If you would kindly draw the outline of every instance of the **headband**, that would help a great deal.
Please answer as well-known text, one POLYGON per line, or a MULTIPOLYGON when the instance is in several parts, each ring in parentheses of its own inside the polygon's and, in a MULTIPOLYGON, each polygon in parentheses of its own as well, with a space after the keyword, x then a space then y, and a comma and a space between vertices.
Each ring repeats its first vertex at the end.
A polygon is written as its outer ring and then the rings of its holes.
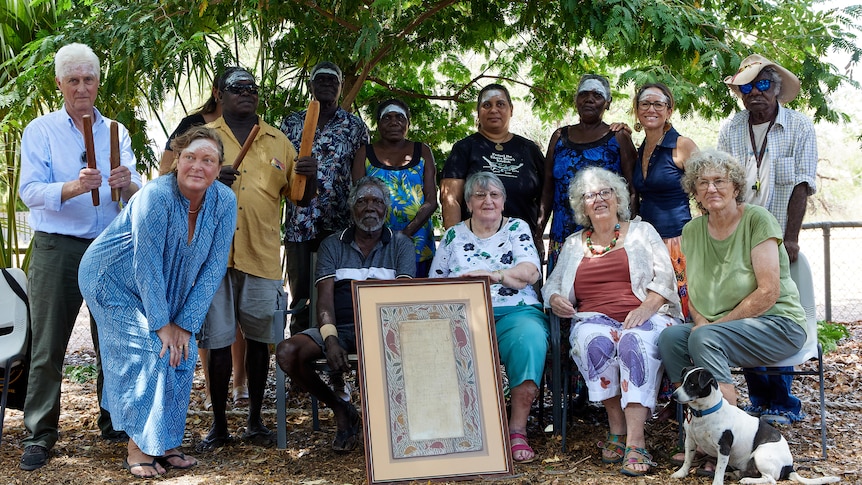
POLYGON ((662 96, 664 98, 664 102, 670 104, 670 100, 668 96, 660 89, 656 87, 651 87, 644 90, 640 95, 637 102, 639 102, 645 98, 649 94, 662 96), (651 91, 653 90, 658 92, 651 91))
POLYGON ((494 97, 502 97, 506 98, 506 95, 504 91, 497 89, 489 89, 483 93, 482 97, 480 100, 480 104, 482 104, 494 97))
POLYGON ((342 77, 341 73, 331 68, 325 67, 321 67, 323 68, 318 69, 312 73, 311 78, 312 82, 319 74, 329 74, 335 76, 338 80, 339 83, 342 83, 342 77))
POLYGON ((227 87, 232 86, 244 81, 250 82, 252 85, 256 85, 254 77, 248 72, 244 70, 237 70, 230 73, 227 77, 224 82, 224 86, 227 87))
POLYGON ((578 89, 578 94, 585 92, 597 92, 606 100, 610 99, 608 91, 605 87, 598 79, 590 78, 581 83, 578 89))
POLYGON ((401 107, 396 104, 392 103, 384 108, 381 112, 378 120, 387 114, 393 112, 398 113, 402 115, 406 118, 409 118, 405 110, 401 107))

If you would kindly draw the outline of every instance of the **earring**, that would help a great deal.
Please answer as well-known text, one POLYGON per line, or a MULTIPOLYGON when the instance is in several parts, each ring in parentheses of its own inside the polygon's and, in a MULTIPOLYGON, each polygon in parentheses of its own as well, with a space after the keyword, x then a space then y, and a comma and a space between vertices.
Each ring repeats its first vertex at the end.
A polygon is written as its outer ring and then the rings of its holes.
POLYGON ((664 124, 664 131, 666 132, 670 130, 672 126, 672 124, 669 119, 667 119, 664 124))
POLYGON ((634 130, 637 132, 641 132, 643 128, 643 126, 639 121, 634 124, 634 130))

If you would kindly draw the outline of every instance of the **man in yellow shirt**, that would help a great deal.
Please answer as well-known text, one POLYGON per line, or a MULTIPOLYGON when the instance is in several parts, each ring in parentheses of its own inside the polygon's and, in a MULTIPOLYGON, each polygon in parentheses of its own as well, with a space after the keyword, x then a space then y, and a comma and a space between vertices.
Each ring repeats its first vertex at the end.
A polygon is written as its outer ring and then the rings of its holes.
POLYGON ((241 328, 247 343, 245 363, 248 376, 249 408, 246 430, 242 438, 265 446, 274 442, 274 435, 261 420, 261 409, 269 366, 269 342, 273 314, 280 305, 284 305, 280 258, 280 198, 288 193, 295 174, 307 176, 306 192, 298 205, 307 205, 316 192, 317 161, 312 156, 297 160, 296 151, 283 133, 259 118, 256 112, 259 102, 258 87, 253 76, 242 68, 232 68, 220 79, 218 101, 222 106, 222 116, 210 124, 222 137, 226 164, 221 168, 219 180, 232 188, 237 198, 237 225, 228 263, 228 271, 212 303, 198 339, 199 346, 210 351, 208 363, 211 396, 214 421, 209 434, 197 447, 198 452, 212 451, 230 441, 225 412, 231 368, 231 345, 235 338, 237 325, 241 328), (260 127, 238 170, 231 166, 255 125, 260 127))

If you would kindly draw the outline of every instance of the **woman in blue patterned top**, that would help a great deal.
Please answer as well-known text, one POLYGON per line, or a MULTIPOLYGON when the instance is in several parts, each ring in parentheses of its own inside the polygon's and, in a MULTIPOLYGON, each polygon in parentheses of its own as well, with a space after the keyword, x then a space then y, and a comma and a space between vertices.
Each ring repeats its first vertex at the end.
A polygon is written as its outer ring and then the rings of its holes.
POLYGON ((532 461, 537 456, 526 440, 526 425, 531 405, 536 396, 544 365, 548 344, 547 320, 533 286, 540 276, 540 261, 528 224, 520 219, 502 216, 507 191, 499 177, 489 172, 476 172, 466 179, 464 198, 471 217, 449 228, 445 233, 431 266, 430 277, 488 276, 492 280, 491 293, 500 358, 505 367, 511 391, 511 408, 509 426, 512 456, 515 462, 524 463, 532 461))
POLYGON ((596 166, 625 177, 630 185, 636 152, 628 129, 621 129, 623 124, 606 124, 602 117, 612 101, 609 82, 604 76, 586 73, 580 80, 575 98, 575 103, 579 118, 578 124, 561 127, 552 135, 545 159, 545 187, 550 189, 544 191, 540 212, 543 218, 540 223, 543 228, 553 214, 548 252, 548 274, 552 271, 562 246, 568 236, 582 228, 577 224, 569 202, 568 189, 573 178, 584 168, 596 166))
POLYGON ((378 106, 376 116, 380 139, 372 144, 363 146, 357 150, 353 165, 353 178, 354 182, 367 175, 381 179, 388 186, 392 202, 386 223, 393 231, 399 231, 412 238, 416 249, 416 277, 426 277, 435 251, 435 241, 431 217, 437 208, 436 168, 432 152, 426 144, 405 139, 410 123, 410 111, 405 103, 397 99, 389 99, 378 106))
POLYGON ((179 450, 183 437, 197 354, 195 334, 200 328, 227 267, 228 255, 236 225, 236 199, 231 189, 220 183, 214 183, 223 159, 222 143, 213 129, 197 126, 175 139, 171 147, 179 154, 172 173, 153 180, 131 198, 128 205, 85 252, 79 268, 79 286, 97 325, 105 374, 102 406, 110 411, 114 427, 129 434, 128 454, 122 465, 135 477, 150 478, 164 473, 168 467, 189 468, 198 462, 179 450))

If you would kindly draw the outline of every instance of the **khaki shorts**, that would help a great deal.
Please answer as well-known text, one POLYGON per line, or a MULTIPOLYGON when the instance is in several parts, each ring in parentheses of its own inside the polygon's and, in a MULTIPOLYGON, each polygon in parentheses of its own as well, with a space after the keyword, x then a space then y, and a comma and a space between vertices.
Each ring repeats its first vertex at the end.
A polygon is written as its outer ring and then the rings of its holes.
POLYGON ((197 337, 199 348, 218 349, 230 346, 235 340, 238 323, 246 339, 262 342, 271 342, 273 316, 276 310, 285 308, 285 297, 282 281, 257 277, 229 267, 210 306, 205 320, 197 337))

